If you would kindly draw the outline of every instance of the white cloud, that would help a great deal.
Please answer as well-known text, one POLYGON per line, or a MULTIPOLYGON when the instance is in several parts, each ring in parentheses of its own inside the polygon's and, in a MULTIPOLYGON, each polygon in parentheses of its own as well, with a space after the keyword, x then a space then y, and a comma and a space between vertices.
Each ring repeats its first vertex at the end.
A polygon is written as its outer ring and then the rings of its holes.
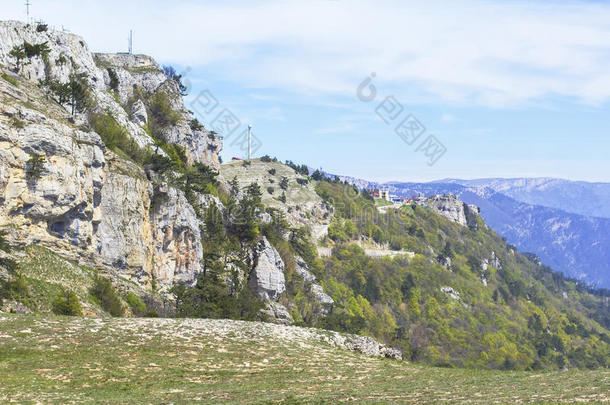
MULTIPOLYGON (((128 29, 135 29, 135 50, 151 54, 160 60, 196 67, 222 66, 222 76, 252 88, 283 88, 314 97, 329 94, 352 95, 361 79, 372 71, 378 72, 379 85, 389 86, 397 97, 409 103, 414 95, 451 103, 493 106, 523 105, 550 95, 573 98, 583 103, 598 104, 610 99, 610 73, 607 68, 610 63, 610 5, 592 2, 546 2, 537 4, 515 1, 494 1, 460 0, 447 2, 366 1, 362 0, 336 1, 321 0, 276 2, 256 0, 219 3, 208 1, 195 2, 127 1, 110 0, 102 2, 83 1, 75 8, 72 1, 49 1, 32 6, 34 15, 42 16, 52 24, 64 25, 83 35, 94 49, 108 51, 124 50, 128 29)), ((22 0, 3 0, 3 16, 16 18, 23 14, 22 0)))

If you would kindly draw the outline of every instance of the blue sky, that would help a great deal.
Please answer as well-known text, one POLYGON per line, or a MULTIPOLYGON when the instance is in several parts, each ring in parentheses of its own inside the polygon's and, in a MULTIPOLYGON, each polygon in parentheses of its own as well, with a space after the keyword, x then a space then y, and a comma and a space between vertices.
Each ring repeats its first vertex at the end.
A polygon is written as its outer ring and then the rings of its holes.
MULTIPOLYGON (((268 154, 334 172, 379 181, 422 181, 450 177, 556 177, 593 181, 610 181, 609 135, 610 63, 610 4, 602 2, 567 2, 473 1, 429 2, 340 0, 280 1, 94 1, 32 0, 31 15, 83 36, 94 52, 126 51, 128 30, 134 29, 134 51, 154 56, 161 64, 171 64, 184 73, 192 89, 186 104, 202 90, 209 90, 224 108, 229 108, 244 124, 251 123, 262 144, 256 155, 268 154), (406 144, 394 131, 397 122, 412 113, 427 129, 413 145, 406 144), (376 107, 389 95, 402 105, 404 111, 390 126, 375 114, 376 107), (433 166, 417 146, 432 134, 447 150, 433 166), (373 72, 377 98, 365 103, 356 96, 356 88, 373 72)), ((3 0, 0 18, 26 20, 23 0, 3 0)), ((222 155, 225 160, 243 153, 227 139, 222 155)))

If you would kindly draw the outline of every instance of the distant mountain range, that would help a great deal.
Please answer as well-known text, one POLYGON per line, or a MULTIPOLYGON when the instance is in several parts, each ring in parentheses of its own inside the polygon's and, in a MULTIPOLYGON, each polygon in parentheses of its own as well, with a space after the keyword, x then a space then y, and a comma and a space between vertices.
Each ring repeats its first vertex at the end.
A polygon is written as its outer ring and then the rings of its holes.
POLYGON ((610 183, 592 183, 550 178, 518 178, 510 179, 493 178, 489 179, 466 180, 448 179, 438 181, 438 183, 451 183, 478 188, 486 187, 521 202, 555 208, 568 212, 588 216, 610 218, 610 183))
POLYGON ((342 179, 363 188, 382 187, 399 196, 443 194, 454 194, 467 203, 479 206, 483 217, 488 225, 521 251, 535 253, 543 263, 567 275, 599 287, 610 288, 610 183, 590 183, 548 178, 486 179, 467 180, 447 179, 426 183, 391 182, 382 184, 344 176, 338 176, 342 179))

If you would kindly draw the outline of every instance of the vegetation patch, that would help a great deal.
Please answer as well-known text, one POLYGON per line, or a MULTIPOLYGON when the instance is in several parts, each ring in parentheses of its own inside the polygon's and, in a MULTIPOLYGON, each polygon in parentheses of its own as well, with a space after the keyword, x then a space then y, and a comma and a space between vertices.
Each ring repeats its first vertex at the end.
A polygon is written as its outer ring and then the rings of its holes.
POLYGON ((151 159, 152 152, 146 148, 141 148, 129 135, 126 129, 120 125, 112 115, 108 114, 90 114, 89 121, 93 130, 99 135, 107 148, 117 153, 121 154, 138 163, 143 164, 147 162, 151 159))
POLYGON ((90 291, 93 296, 99 301, 101 307, 111 315, 115 317, 120 317, 124 315, 124 308, 120 298, 114 287, 112 285, 109 279, 97 276, 90 291))
POLYGON ((18 86, 19 84, 19 82, 17 78, 7 75, 9 74, 3 73, 2 72, 1 78, 14 86, 18 86))
POLYGON ((82 316, 82 308, 79 300, 77 295, 72 291, 67 289, 60 292, 52 302, 52 312, 58 315, 77 316, 82 316))
POLYGON ((32 154, 26 163, 26 175, 28 179, 32 180, 36 180, 41 177, 44 170, 44 165, 47 159, 43 155, 37 154, 32 154))

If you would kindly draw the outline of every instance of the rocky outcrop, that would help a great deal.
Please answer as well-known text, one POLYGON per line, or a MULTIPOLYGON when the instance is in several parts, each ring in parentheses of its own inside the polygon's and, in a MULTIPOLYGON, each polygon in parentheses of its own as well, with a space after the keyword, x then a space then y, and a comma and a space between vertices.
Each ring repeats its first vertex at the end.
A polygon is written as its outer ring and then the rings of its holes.
MULTIPOLYGON (((17 73, 32 83, 51 81, 63 83, 69 82, 71 77, 77 76, 86 83, 90 91, 92 112, 110 114, 124 128, 139 146, 143 147, 155 143, 143 128, 148 119, 148 113, 145 109, 150 107, 150 101, 157 92, 163 92, 167 97, 178 118, 176 123, 163 129, 163 136, 166 142, 183 146, 189 163, 200 162, 219 170, 218 154, 223 147, 219 138, 202 127, 191 128, 190 122, 192 117, 185 107, 176 81, 168 78, 152 58, 144 55, 116 54, 92 54, 81 37, 63 32, 51 30, 40 32, 33 26, 14 21, 0 22, 0 64, 17 73), (20 60, 11 55, 11 50, 24 44, 24 42, 34 45, 47 44, 49 52, 44 55, 36 55, 20 60)), ((74 121, 80 124, 86 123, 86 115, 76 114, 74 121)))
POLYGON ((483 259, 483 260, 481 264, 481 270, 486 271, 487 271, 489 266, 491 266, 495 268, 496 269, 500 270, 502 269, 502 265, 500 259, 494 254, 496 253, 492 251, 491 255, 491 259, 483 259))
POLYGON ((452 288, 452 287, 445 286, 440 288, 441 292, 448 295, 451 299, 456 300, 460 300, 460 293, 452 288))
POLYGON ((153 145, 153 141, 146 130, 149 117, 150 98, 159 90, 165 91, 179 118, 169 142, 181 143, 191 160, 218 167, 219 139, 211 140, 201 126, 195 131, 188 126, 189 115, 184 106, 175 81, 167 78, 152 58, 140 55, 92 55, 80 36, 54 31, 37 32, 35 28, 18 22, 0 22, 0 69, 10 80, 0 79, 0 223, 13 225, 11 231, 20 245, 42 244, 65 256, 96 267, 102 267, 143 286, 149 286, 154 282, 160 291, 167 291, 176 281, 193 282, 201 268, 202 253, 200 223, 194 210, 181 192, 148 175, 142 168, 107 149, 98 134, 87 128, 87 115, 79 113, 72 117, 68 108, 53 101, 39 84, 45 80, 66 83, 75 75, 83 79, 89 89, 90 112, 111 114, 116 121, 139 146, 153 145), (9 53, 25 42, 36 45, 46 43, 49 52, 19 61, 9 53), (36 155, 43 157, 32 171, 30 160, 36 155))
POLYGON ((119 159, 105 148, 99 136, 92 132, 85 132, 62 121, 61 111, 48 110, 44 104, 35 104, 28 108, 17 101, 44 98, 34 87, 27 87, 27 96, 21 94, 20 89, 0 81, 0 215, 0 223, 13 225, 12 231, 20 232, 19 239, 22 244, 42 244, 68 257, 84 260, 93 265, 110 268, 143 285, 149 285, 154 278, 161 290, 167 290, 176 281, 192 282, 199 271, 202 254, 199 222, 193 209, 180 191, 167 187, 155 190, 142 169, 132 163, 119 159), (35 154, 45 157, 36 176, 28 175, 29 159, 35 154), (153 206, 153 197, 156 191, 158 206, 153 206))
POLYGON ((266 307, 262 312, 267 316, 269 321, 284 324, 290 324, 294 321, 286 308, 278 302, 280 296, 286 289, 284 272, 285 268, 283 261, 276 249, 263 237, 256 246, 252 254, 253 258, 253 267, 249 276, 249 282, 250 286, 257 296, 266 303, 266 307))
POLYGON ((148 116, 145 105, 142 101, 138 99, 131 107, 131 120, 137 124, 142 127, 146 126, 148 122, 148 116))
POLYGON ((270 301, 265 301, 265 308, 261 312, 265 315, 267 320, 276 323, 286 325, 290 325, 293 323, 293 319, 287 309, 282 305, 276 302, 270 301))
POLYGON ((106 159, 103 144, 97 134, 84 132, 58 120, 50 119, 43 113, 35 108, 43 109, 44 105, 33 105, 29 109, 19 102, 28 103, 31 97, 37 95, 34 88, 24 92, 0 80, 0 201, 0 222, 28 229, 27 235, 28 241, 54 240, 67 249, 78 248, 85 249, 92 244, 95 221, 99 221, 101 214, 99 204, 105 176, 106 159), (45 156, 44 160, 33 173, 28 173, 30 168, 29 159, 35 155, 45 156))
POLYGON ((317 279, 314 274, 311 273, 307 264, 301 257, 297 256, 295 258, 296 263, 295 270, 304 281, 307 287, 314 298, 321 306, 321 315, 323 316, 328 314, 334 303, 334 300, 324 292, 323 287, 317 283, 317 279))
POLYGON ((402 360, 402 353, 399 349, 391 348, 380 343, 372 338, 354 335, 343 335, 336 332, 333 332, 322 340, 334 345, 349 350, 357 351, 370 356, 391 358, 398 360, 402 360))
POLYGON ((479 216, 479 208, 473 205, 466 204, 453 195, 449 194, 445 194, 443 195, 436 195, 432 196, 427 199, 427 205, 446 218, 461 225, 476 229, 478 223, 477 219, 479 216))
POLYGON ((448 270, 451 270, 452 261, 451 257, 447 257, 440 255, 437 258, 438 263, 440 264, 448 270))
POLYGON ((148 121, 147 107, 150 110, 151 102, 156 94, 160 93, 166 96, 172 108, 177 115, 177 121, 172 125, 159 129, 166 142, 183 146, 189 165, 196 162, 205 164, 217 170, 220 166, 218 155, 222 147, 222 143, 217 135, 207 130, 201 125, 190 124, 193 118, 184 105, 180 92, 178 82, 168 78, 153 59, 144 55, 114 54, 95 54, 95 61, 102 71, 106 88, 115 92, 121 104, 125 106, 130 106, 132 120, 141 126, 148 121))
POLYGON ((280 296, 285 290, 284 264, 278 252, 268 241, 264 236, 257 246, 254 252, 254 265, 250 275, 250 285, 260 299, 277 302, 280 296))
POLYGON ((152 247, 152 259, 155 264, 153 271, 154 278, 163 285, 170 285, 178 281, 190 284, 195 281, 195 277, 201 269, 203 254, 200 231, 201 223, 194 210, 181 191, 166 185, 154 191, 161 196, 161 203, 153 207, 150 217, 151 227, 150 243, 152 247))

